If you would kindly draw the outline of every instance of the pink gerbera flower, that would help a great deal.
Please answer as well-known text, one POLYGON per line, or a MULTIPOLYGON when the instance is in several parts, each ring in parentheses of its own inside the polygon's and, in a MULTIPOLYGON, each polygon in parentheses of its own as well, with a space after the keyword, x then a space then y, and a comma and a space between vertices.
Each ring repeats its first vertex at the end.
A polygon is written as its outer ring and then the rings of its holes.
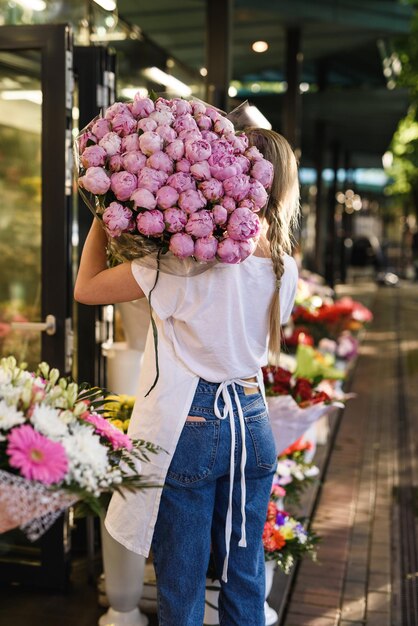
POLYGON ((90 414, 85 420, 95 426, 95 431, 101 436, 105 437, 111 444, 114 449, 126 448, 127 450, 131 450, 133 446, 132 441, 129 436, 124 434, 107 420, 96 414, 90 414))
POLYGON ((59 482, 64 478, 68 468, 68 461, 64 447, 60 443, 52 441, 35 430, 29 425, 23 425, 12 430, 8 437, 8 444, 6 452, 9 456, 9 462, 11 466, 19 470, 22 476, 28 479, 39 481, 44 484, 48 485, 59 482))

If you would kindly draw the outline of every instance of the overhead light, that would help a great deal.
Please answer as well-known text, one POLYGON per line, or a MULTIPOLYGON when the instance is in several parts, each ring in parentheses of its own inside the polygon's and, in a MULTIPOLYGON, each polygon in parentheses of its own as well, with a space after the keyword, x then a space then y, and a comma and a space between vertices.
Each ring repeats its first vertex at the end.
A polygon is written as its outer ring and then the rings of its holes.
POLYGON ((165 72, 154 66, 155 67, 145 68, 142 73, 150 80, 154 82, 165 86, 174 92, 182 96, 190 96, 192 92, 189 86, 179 80, 173 76, 168 74, 165 72))
POLYGON ((237 95, 238 91, 236 87, 232 86, 230 86, 228 90, 228 93, 229 97, 233 98, 237 95))
POLYGON ((143 97, 147 97, 148 95, 148 90, 145 88, 132 88, 128 87, 126 88, 122 88, 120 92, 121 96, 127 99, 132 100, 133 100, 135 95, 138 93, 143 97))
POLYGON ((252 45, 252 49, 254 52, 261 53, 267 51, 269 46, 267 42, 263 41, 255 41, 252 45))
POLYGON ((305 82, 301 82, 303 83, 300 83, 299 88, 301 93, 305 93, 305 92, 309 91, 310 86, 309 83, 305 82))
POLYGON ((261 86, 257 83, 253 83, 250 88, 253 93, 257 93, 260 92, 261 88, 261 86))
POLYGON ((34 103, 40 105, 42 104, 42 90, 6 90, 0 92, 0 95, 3 100, 26 100, 34 103))
POLYGON ((100 7, 107 11, 114 11, 116 8, 117 4, 115 0, 94 0, 100 7))
POLYGON ((393 164, 393 154, 391 151, 387 151, 383 154, 382 158, 382 162, 383 166, 385 169, 390 168, 393 164))
POLYGON ((207 68, 203 67, 201 67, 199 71, 199 73, 202 75, 200 76, 206 77, 208 73, 207 68))
POLYGON ((44 11, 46 8, 46 2, 43 0, 15 0, 15 2, 23 8, 35 11, 44 11))
POLYGON ((256 126, 260 128, 270 129, 271 131, 272 126, 265 116, 261 112, 256 106, 250 105, 246 110, 246 112, 254 124, 256 126))

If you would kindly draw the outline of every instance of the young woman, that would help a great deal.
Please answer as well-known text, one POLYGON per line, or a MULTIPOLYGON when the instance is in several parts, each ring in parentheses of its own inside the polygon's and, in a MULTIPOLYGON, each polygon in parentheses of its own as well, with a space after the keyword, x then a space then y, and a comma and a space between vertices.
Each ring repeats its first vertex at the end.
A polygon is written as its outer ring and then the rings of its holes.
MULTIPOLYGON (((106 520, 106 528, 115 539, 134 552, 147 556, 152 542, 157 581, 160 626, 201 626, 203 622, 206 573, 211 549, 221 588, 219 603, 220 625, 225 626, 264 626, 264 560, 262 536, 276 459, 276 451, 267 413, 260 367, 267 363, 268 351, 277 356, 280 349, 280 325, 289 319, 295 296, 297 280, 296 264, 290 256, 290 229, 298 214, 299 198, 296 159, 286 140, 273 131, 251 129, 247 131, 250 145, 255 145, 276 168, 268 203, 262 213, 263 231, 254 254, 238 265, 218 264, 199 275, 185 278, 161 273, 152 294, 152 305, 158 330, 159 381, 148 396, 156 374, 152 333, 148 337, 135 407, 128 434, 156 443, 162 450, 143 466, 144 475, 160 486, 125 496, 113 495, 106 520)), ((155 284, 156 272, 135 261, 106 270, 106 234, 96 219, 85 243, 75 290, 75 299, 86 304, 105 304, 137 299, 148 295, 155 284)))

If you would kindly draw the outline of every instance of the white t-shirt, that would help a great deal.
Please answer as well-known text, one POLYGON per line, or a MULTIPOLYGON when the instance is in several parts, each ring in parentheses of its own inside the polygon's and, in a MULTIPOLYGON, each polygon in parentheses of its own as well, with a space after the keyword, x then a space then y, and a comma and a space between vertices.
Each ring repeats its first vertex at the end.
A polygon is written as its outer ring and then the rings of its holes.
MULTIPOLYGON (((236 265, 218 264, 199 275, 188 277, 175 276, 160 272, 151 300, 154 311, 163 322, 164 329, 178 359, 193 373, 210 382, 219 382, 236 378, 245 378, 256 375, 260 367, 267 364, 268 325, 269 309, 276 282, 271 259, 252 255, 242 263, 236 265)), ((285 255, 284 262, 285 268, 280 289, 281 324, 290 318, 296 292, 298 273, 296 263, 292 257, 285 255)), ((144 267, 137 261, 133 261, 131 266, 134 277, 147 297, 155 282, 156 271, 144 267)))

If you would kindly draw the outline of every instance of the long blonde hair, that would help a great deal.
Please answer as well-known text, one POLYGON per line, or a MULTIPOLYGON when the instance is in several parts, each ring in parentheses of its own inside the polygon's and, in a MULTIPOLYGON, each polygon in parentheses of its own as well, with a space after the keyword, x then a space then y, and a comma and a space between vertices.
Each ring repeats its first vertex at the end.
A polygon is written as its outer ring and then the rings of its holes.
POLYGON ((282 276, 284 271, 284 253, 291 253, 292 245, 292 228, 297 225, 299 214, 299 197, 298 168, 296 158, 289 144, 285 138, 274 131, 260 128, 249 128, 244 131, 248 137, 250 146, 256 146, 267 160, 273 163, 274 169, 274 176, 267 204, 261 212, 260 217, 264 217, 268 225, 267 236, 274 270, 276 278, 276 287, 270 308, 269 317, 269 350, 274 359, 280 355, 281 334, 279 290, 282 276))

